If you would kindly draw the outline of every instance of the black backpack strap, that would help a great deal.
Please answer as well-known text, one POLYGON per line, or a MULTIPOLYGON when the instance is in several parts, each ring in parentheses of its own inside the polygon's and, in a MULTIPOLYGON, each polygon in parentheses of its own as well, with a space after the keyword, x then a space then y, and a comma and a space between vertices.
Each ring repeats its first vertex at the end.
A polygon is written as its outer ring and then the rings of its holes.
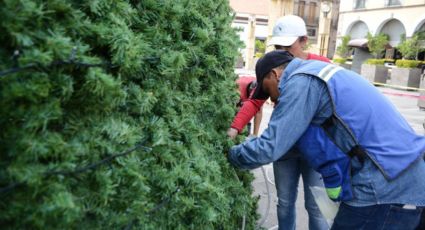
POLYGON ((352 158, 356 156, 362 163, 367 155, 365 151, 358 143, 356 139, 352 133, 346 125, 334 114, 320 124, 322 128, 335 145, 342 151, 352 158))

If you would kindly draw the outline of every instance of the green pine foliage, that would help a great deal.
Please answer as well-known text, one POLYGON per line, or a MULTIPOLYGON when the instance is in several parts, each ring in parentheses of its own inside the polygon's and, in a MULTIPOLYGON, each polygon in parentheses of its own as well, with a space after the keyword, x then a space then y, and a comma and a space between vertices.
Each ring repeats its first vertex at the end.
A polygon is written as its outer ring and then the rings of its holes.
POLYGON ((233 68, 240 42, 235 32, 230 26, 233 16, 227 0, 194 1, 190 0, 95 0, 91 1, 71 0, 5 0, 0 2, 0 223, 1 229, 239 229, 246 218, 246 229, 253 229, 256 221, 256 199, 251 197, 252 174, 236 171, 228 164, 224 155, 233 143, 226 138, 225 132, 235 112, 234 105, 237 97, 233 68))

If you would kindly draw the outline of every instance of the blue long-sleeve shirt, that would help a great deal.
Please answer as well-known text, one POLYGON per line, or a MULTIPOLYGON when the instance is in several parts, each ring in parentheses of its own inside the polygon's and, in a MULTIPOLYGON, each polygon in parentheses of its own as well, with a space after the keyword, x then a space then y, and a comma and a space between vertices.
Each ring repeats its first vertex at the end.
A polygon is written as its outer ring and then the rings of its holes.
MULTIPOLYGON (((277 160, 286 155, 306 130, 310 123, 321 124, 332 114, 332 103, 326 84, 316 77, 300 74, 287 78, 299 65, 300 60, 294 59, 286 68, 281 78, 279 85, 280 96, 272 114, 268 127, 261 136, 250 140, 231 148, 228 157, 230 163, 238 168, 251 169, 277 160)), ((412 165, 410 169, 393 181, 387 181, 379 170, 370 159, 366 158, 364 164, 360 164, 354 157, 351 161, 352 168, 351 173, 354 196, 354 200, 345 203, 354 206, 367 206, 377 204, 387 204, 391 203, 408 204, 419 206, 425 206, 425 199, 419 191, 425 191, 425 163, 422 159, 412 165)))

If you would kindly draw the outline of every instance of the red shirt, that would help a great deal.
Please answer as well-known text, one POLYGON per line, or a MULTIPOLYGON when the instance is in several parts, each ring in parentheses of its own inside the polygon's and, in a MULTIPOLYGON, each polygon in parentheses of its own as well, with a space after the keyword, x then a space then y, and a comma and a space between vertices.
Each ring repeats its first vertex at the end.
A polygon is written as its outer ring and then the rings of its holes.
POLYGON ((331 61, 327 58, 323 56, 318 55, 310 53, 308 53, 307 60, 317 60, 330 63, 331 61))
MULTIPOLYGON (((247 99, 249 100, 244 101, 243 105, 238 112, 235 117, 231 125, 231 127, 241 132, 243 129, 255 115, 260 109, 263 104, 264 104, 266 100, 251 99, 247 99)), ((308 53, 307 60, 317 60, 326 62, 330 62, 331 61, 327 58, 319 55, 308 53)))
POLYGON ((256 77, 254 76, 241 76, 237 79, 236 83, 238 84, 240 93, 240 98, 242 102, 246 102, 244 101, 248 100, 250 95, 247 95, 247 88, 250 83, 256 80, 256 77))

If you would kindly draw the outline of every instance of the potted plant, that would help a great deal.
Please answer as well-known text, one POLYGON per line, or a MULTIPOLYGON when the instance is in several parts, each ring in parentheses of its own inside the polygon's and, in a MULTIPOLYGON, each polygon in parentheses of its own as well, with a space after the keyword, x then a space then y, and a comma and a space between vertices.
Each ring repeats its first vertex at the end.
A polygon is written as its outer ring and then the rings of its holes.
POLYGON ((418 54, 422 49, 417 35, 415 35, 410 39, 406 39, 399 44, 398 49, 403 56, 403 60, 396 60, 396 67, 392 71, 391 82, 393 85, 397 85, 405 87, 409 87, 408 90, 414 90, 414 88, 418 88, 420 83, 420 76, 421 70, 417 67, 419 67, 420 61, 414 60, 408 60, 411 59, 417 59, 418 54))
POLYGON ((384 65, 384 59, 380 59, 380 58, 385 50, 385 48, 388 43, 388 36, 384 34, 379 34, 373 37, 369 32, 367 36, 368 42, 368 48, 372 55, 375 56, 375 59, 369 59, 364 63, 362 64, 361 69, 361 75, 376 85, 381 84, 385 84, 387 80, 388 70, 384 65))

